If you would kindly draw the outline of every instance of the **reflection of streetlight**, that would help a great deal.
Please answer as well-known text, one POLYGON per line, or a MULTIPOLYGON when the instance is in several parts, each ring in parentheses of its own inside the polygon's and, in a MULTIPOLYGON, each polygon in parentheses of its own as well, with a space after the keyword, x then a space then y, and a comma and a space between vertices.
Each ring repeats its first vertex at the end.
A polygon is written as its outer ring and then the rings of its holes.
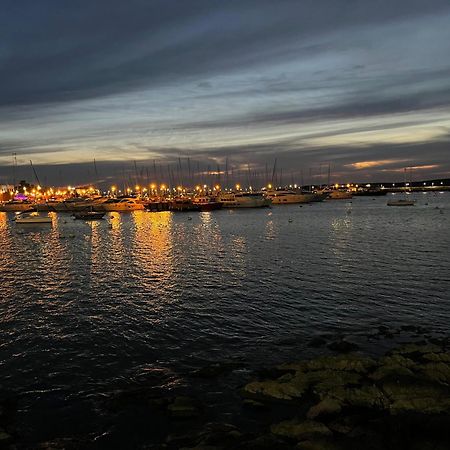
POLYGON ((240 190, 240 184, 236 184, 236 190, 240 190))

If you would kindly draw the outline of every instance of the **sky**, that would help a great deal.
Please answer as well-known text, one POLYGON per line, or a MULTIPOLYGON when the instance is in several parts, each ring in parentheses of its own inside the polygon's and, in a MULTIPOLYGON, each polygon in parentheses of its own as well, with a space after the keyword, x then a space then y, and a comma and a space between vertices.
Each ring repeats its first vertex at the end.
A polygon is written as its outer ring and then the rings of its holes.
POLYGON ((118 179, 163 180, 167 174, 197 172, 224 172, 225 166, 235 174, 273 174, 273 169, 287 181, 319 182, 330 167, 332 181, 402 181, 404 167, 413 167, 414 179, 450 178, 450 2, 446 0, 101 0, 2 0, 0 19, 0 184, 10 182, 15 177, 33 181, 30 159, 40 178, 50 184, 114 183, 118 179), (18 167, 13 169, 15 153, 18 167))

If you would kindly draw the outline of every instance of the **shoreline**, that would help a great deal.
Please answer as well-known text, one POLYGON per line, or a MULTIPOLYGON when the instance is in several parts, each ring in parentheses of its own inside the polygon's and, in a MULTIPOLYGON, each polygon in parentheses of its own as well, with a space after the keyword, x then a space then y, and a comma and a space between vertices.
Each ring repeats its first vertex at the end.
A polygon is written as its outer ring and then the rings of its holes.
POLYGON ((392 349, 377 357, 359 349, 349 338, 312 337, 308 345, 318 356, 250 369, 242 360, 214 362, 187 373, 180 379, 177 374, 162 371, 154 373, 142 383, 126 384, 107 393, 99 393, 98 405, 99 420, 86 435, 77 433, 41 440, 30 429, 27 437, 16 421, 17 400, 3 396, 0 405, 0 447, 10 449, 35 448, 43 449, 108 448, 170 449, 186 448, 203 450, 244 448, 259 449, 277 448, 314 450, 353 449, 445 449, 450 441, 450 337, 424 337, 423 328, 405 325, 402 331, 415 333, 416 338, 400 345, 388 337, 393 333, 386 327, 379 326, 379 340, 392 349))

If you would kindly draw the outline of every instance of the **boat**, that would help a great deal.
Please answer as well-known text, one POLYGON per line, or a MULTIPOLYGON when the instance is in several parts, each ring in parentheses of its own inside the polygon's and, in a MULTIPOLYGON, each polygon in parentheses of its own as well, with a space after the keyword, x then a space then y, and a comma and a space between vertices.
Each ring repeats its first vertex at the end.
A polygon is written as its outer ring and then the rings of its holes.
POLYGON ((266 197, 261 193, 253 192, 225 192, 218 195, 217 199, 222 203, 224 208, 248 208, 269 207, 273 201, 270 198, 266 197))
POLYGON ((343 191, 335 189, 331 189, 333 190, 328 191, 328 199, 333 200, 341 200, 352 199, 352 193, 348 191, 343 191))
POLYGON ((17 214, 13 220, 18 224, 47 224, 52 223, 52 218, 47 215, 40 215, 40 213, 36 211, 24 211, 17 214))
POLYGON ((411 200, 406 198, 407 197, 407 193, 406 188, 407 190, 407 185, 406 178, 407 168, 404 169, 405 178, 403 191, 403 195, 404 197, 400 199, 396 199, 390 200, 387 202, 387 206, 414 206, 415 204, 415 200, 411 200))
POLYGON ((109 199, 105 202, 98 205, 98 210, 105 211, 112 211, 119 212, 140 210, 144 210, 145 208, 144 204, 138 200, 134 198, 128 197, 130 198, 114 199, 109 199))
POLYGON ((272 201, 272 204, 289 204, 308 203, 314 201, 316 196, 312 193, 306 193, 298 192, 291 190, 269 190, 265 192, 265 196, 272 201))
POLYGON ((1 202, 0 205, 0 212, 23 212, 29 210, 35 206, 31 203, 26 201, 8 201, 6 202, 1 202))
POLYGON ((193 204, 197 206, 199 211, 203 212, 208 211, 214 210, 221 209, 223 205, 222 202, 218 201, 213 197, 207 196, 202 196, 200 197, 195 197, 193 200, 193 204))
POLYGON ((415 200, 401 199, 396 200, 394 199, 395 200, 390 200, 387 202, 387 206, 414 206, 415 204, 415 200))
POLYGON ((373 197, 378 196, 382 196, 387 195, 387 190, 382 189, 378 188, 361 188, 356 190, 353 194, 355 196, 369 196, 373 197))
POLYGON ((83 212, 74 212, 73 216, 75 220, 102 220, 105 214, 105 212, 97 211, 87 211, 83 212))
POLYGON ((178 197, 173 199, 170 203, 170 210, 178 212, 180 212, 199 211, 199 207, 198 204, 194 203, 192 199, 191 198, 183 197, 178 197))

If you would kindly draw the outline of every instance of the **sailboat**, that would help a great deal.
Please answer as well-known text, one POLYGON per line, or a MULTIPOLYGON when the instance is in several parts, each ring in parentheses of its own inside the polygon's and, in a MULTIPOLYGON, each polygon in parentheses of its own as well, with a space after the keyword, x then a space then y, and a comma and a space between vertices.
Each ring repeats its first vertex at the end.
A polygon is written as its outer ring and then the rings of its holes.
POLYGON ((406 172, 407 168, 404 169, 405 174, 404 189, 404 198, 400 199, 389 200, 387 203, 387 206, 414 206, 415 204, 415 200, 410 200, 406 198, 406 172))

